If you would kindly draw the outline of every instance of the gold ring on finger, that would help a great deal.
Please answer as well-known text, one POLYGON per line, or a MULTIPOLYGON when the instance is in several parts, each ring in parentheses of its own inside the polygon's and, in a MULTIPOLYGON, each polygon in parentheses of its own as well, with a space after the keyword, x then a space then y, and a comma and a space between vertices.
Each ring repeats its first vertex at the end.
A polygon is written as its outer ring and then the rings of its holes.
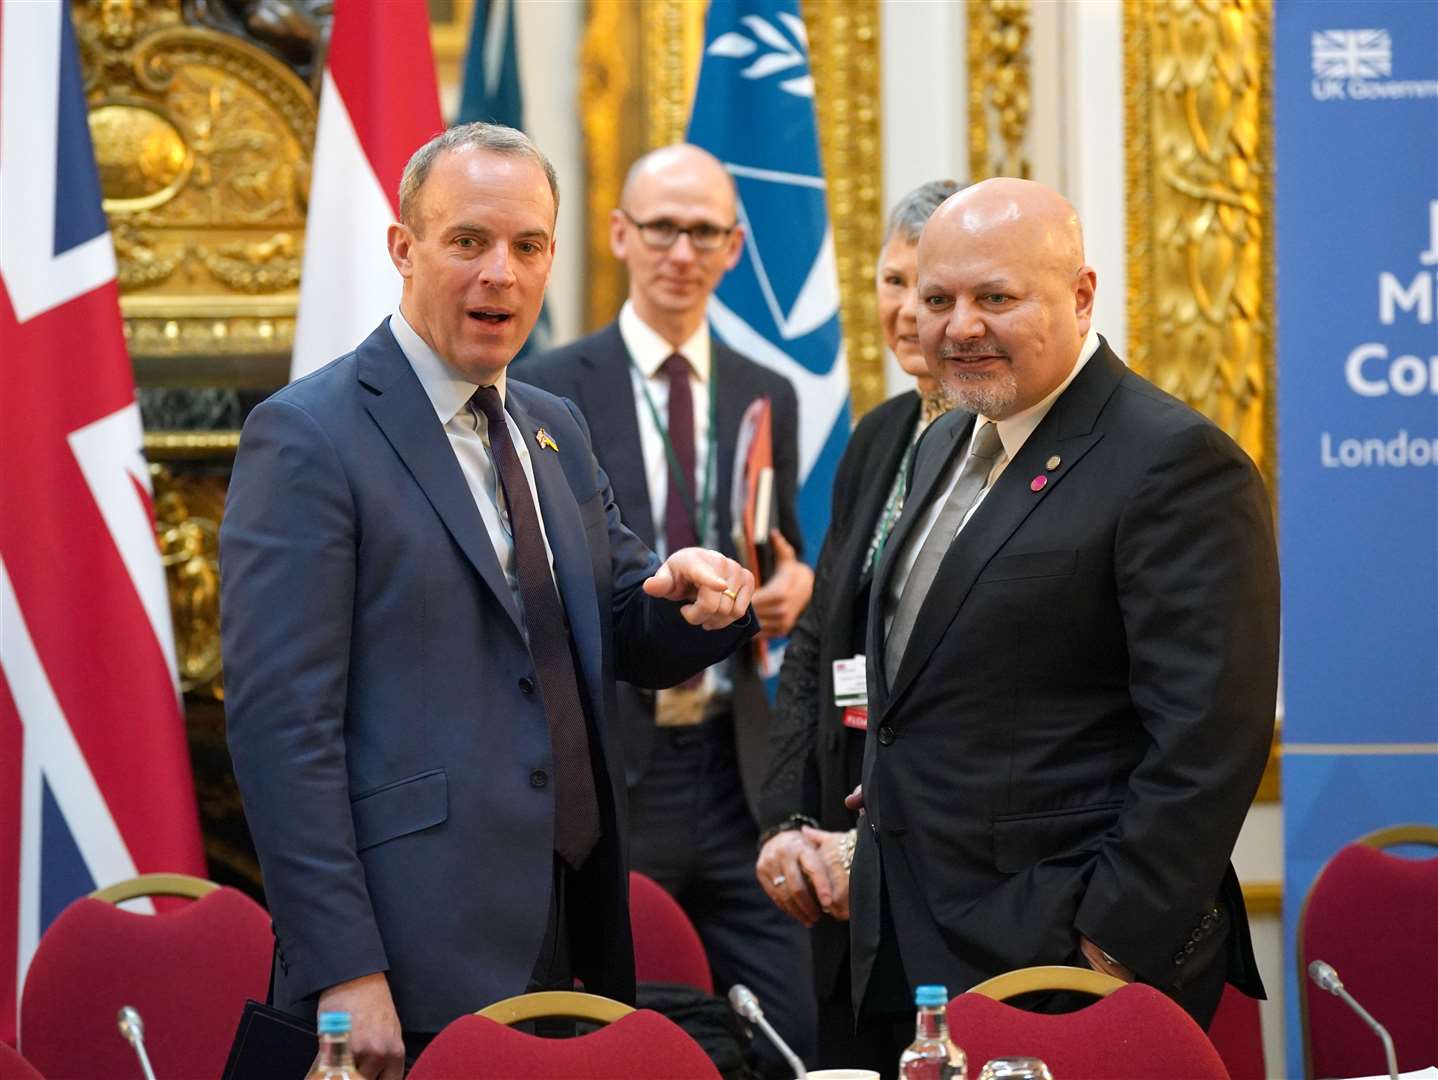
POLYGON ((738 597, 737 591, 731 588, 723 590, 723 595, 724 595, 733 601, 737 601, 738 597))

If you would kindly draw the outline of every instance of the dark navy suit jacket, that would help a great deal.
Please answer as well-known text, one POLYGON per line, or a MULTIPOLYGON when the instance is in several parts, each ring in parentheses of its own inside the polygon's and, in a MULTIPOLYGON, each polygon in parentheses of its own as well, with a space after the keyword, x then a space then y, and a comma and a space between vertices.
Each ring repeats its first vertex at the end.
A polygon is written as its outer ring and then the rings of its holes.
MULTIPOLYGON (((386 970, 404 1029, 437 1031, 456 1016, 525 990, 544 934, 552 884, 554 803, 549 732, 512 596, 455 455, 428 397, 385 324, 354 351, 260 404, 246 422, 235 464, 221 537, 223 626, 230 749, 260 860, 277 939, 274 1001, 304 1015, 321 989, 367 973, 386 970)), ((623 765, 612 732, 616 677, 644 686, 672 685, 716 661, 755 631, 753 616, 717 634, 687 626, 674 603, 649 598, 640 587, 658 561, 623 523, 581 417, 568 401, 510 381, 506 407, 528 440, 543 426, 559 450, 530 446, 539 498, 590 720, 603 838, 576 880, 575 971, 594 992, 632 1001, 634 978, 627 901, 623 765)))

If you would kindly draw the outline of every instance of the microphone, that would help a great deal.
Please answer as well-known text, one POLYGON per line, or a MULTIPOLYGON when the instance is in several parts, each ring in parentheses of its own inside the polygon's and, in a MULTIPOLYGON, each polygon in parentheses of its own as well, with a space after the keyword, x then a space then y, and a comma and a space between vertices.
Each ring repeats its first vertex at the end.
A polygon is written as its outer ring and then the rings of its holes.
POLYGON ((794 1071, 796 1080, 807 1080, 807 1071, 802 1061, 791 1049, 766 1020, 756 997, 747 987, 741 984, 735 984, 729 991, 728 998, 732 1008, 743 1018, 761 1029, 770 1041, 779 1051, 794 1071))
POLYGON ((1382 1041, 1384 1048, 1390 1080, 1397 1080, 1398 1073, 1394 1046, 1388 1031, 1347 992, 1335 969, 1329 963, 1316 959, 1308 965, 1308 974, 1316 985, 1337 997, 1350 1007, 1382 1041))
POLYGON ((151 1067, 144 1044, 144 1027, 142 1019, 137 1010, 127 1005, 120 1009, 117 1016, 117 1024, 120 1034, 132 1045, 138 1058, 146 1080, 155 1080, 155 1075, 151 1067))

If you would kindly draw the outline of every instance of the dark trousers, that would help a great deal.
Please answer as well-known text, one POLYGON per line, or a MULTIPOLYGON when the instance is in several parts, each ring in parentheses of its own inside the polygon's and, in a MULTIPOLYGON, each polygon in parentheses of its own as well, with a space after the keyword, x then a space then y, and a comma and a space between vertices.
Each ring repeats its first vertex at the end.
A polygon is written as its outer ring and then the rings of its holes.
MULTIPOLYGON (((816 1009, 808 941, 803 927, 776 908, 756 881, 757 829, 744 798, 737 766, 731 721, 721 717, 694 727, 657 729, 649 769, 629 794, 631 868, 650 877, 675 896, 697 928, 708 955, 718 993, 724 995, 735 982, 748 986, 757 996, 769 1022, 808 1065, 816 1059, 816 1009)), ((753 1059, 764 1076, 787 1077, 793 1074, 762 1033, 755 1032, 753 1059)))

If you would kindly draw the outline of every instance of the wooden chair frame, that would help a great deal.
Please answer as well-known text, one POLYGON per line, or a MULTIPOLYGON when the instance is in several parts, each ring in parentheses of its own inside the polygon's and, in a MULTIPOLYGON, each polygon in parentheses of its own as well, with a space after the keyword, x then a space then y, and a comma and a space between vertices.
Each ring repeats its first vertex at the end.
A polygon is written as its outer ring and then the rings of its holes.
POLYGON ((219 888, 218 884, 204 879, 184 874, 168 873, 150 873, 121 881, 90 893, 91 898, 114 904, 146 896, 169 896, 198 899, 219 888))
POLYGON ((969 988, 968 992, 978 994, 997 1001, 1002 1001, 1021 994, 1037 991, 1066 990, 1091 994, 1099 998, 1105 997, 1126 985, 1122 980, 1091 969, 1060 965, 1044 965, 1015 970, 998 975, 969 988))
POLYGON ((629 1005, 602 996, 572 991, 544 991, 519 995, 493 1003, 475 1014, 508 1025, 539 1018, 556 1017, 585 1020, 601 1024, 609 1024, 634 1011, 629 1005))
MULTIPOLYGON (((1298 918, 1294 946, 1299 982, 1298 996, 1305 1080, 1314 1080, 1310 1035, 1310 1023, 1308 1007, 1309 994, 1307 966, 1308 959, 1303 946, 1308 910, 1314 886, 1333 860, 1331 856, 1314 876, 1303 899, 1298 918)), ((1438 849, 1438 826, 1425 823, 1405 823, 1381 828, 1358 837, 1350 842, 1383 850, 1391 847, 1407 845, 1422 845, 1438 849)))

